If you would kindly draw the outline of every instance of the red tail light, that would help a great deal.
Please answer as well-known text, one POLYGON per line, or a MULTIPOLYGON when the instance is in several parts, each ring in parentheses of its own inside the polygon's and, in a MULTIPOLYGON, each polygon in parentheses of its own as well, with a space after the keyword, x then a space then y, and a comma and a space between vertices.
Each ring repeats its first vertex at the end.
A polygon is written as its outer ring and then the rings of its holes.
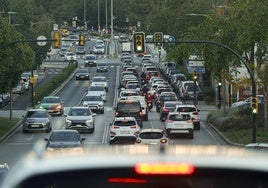
POLYGON ((165 108, 164 107, 162 111, 165 112, 169 112, 169 109, 165 108))
POLYGON ((167 139, 161 139, 160 142, 163 143, 167 143, 167 139))
POLYGON ((113 129, 119 129, 121 127, 119 126, 112 126, 113 129))
POLYGON ((193 112, 193 115, 198 115, 198 112, 193 112))
POLYGON ((133 126, 129 127, 131 128, 137 128, 137 126, 135 125, 133 126))
POLYGON ((136 143, 141 143, 141 140, 140 139, 136 139, 136 143))
POLYGON ((187 123, 191 123, 193 121, 191 120, 186 120, 187 123))
POLYGON ((172 123, 174 121, 172 120, 167 119, 166 122, 168 123, 172 123))
POLYGON ((118 116, 120 114, 117 112, 115 112, 115 116, 118 116))

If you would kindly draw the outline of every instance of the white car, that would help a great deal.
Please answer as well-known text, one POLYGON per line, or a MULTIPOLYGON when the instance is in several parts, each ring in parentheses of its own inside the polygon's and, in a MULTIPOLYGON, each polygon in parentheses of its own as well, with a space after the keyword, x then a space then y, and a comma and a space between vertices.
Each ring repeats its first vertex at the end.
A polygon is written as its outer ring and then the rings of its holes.
POLYGON ((189 113, 193 121, 195 131, 196 130, 200 130, 200 113, 199 115, 200 110, 194 105, 184 104, 180 105, 177 105, 175 110, 173 111, 176 112, 185 113, 189 113))
POLYGON ((167 136, 166 135, 165 131, 163 129, 159 129, 151 128, 153 129, 147 128, 149 129, 143 129, 141 130, 139 135, 137 139, 136 140, 136 144, 154 145, 163 144, 167 145, 169 142, 169 140, 167 136))
POLYGON ((104 103, 102 98, 103 97, 97 94, 88 94, 90 95, 85 95, 82 100, 83 107, 84 106, 90 107, 91 111, 95 112, 95 111, 103 114, 104 112, 104 103))
POLYGON ((67 114, 65 114, 66 119, 65 122, 65 129, 73 129, 79 131, 84 131, 93 133, 95 129, 95 121, 94 116, 97 114, 93 114, 90 109, 89 107, 81 106, 76 106, 70 108, 67 114))
POLYGON ((103 45, 98 45, 100 44, 96 45, 93 47, 93 53, 96 54, 104 54, 105 53, 105 49, 103 45))
POLYGON ((190 114, 186 113, 170 112, 167 117, 166 121, 165 122, 165 129, 168 136, 180 134, 186 134, 190 137, 189 138, 193 139, 194 133, 194 127, 193 122, 191 118, 190 114))
POLYGON ((92 81, 91 86, 101 86, 105 88, 106 92, 108 92, 108 81, 106 77, 102 76, 96 76, 92 78, 92 81))
POLYGON ((136 139, 140 132, 140 128, 141 129, 135 117, 115 117, 113 121, 110 125, 110 145, 111 143, 120 142, 131 142, 135 143, 136 139))
POLYGON ((106 91, 104 87, 102 86, 93 85, 89 86, 87 95, 96 94, 101 96, 104 102, 106 102, 107 98, 106 97, 106 91))
POLYGON ((77 61, 77 57, 75 53, 71 52, 67 52, 65 55, 65 60, 68 61, 77 61))

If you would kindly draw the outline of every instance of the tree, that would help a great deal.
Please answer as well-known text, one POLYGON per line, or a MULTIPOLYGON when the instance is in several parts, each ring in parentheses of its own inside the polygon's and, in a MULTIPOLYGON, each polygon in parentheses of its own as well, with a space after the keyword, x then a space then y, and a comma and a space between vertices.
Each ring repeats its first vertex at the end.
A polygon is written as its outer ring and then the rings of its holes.
POLYGON ((33 52, 29 44, 25 43, 20 43, 14 44, 4 47, 2 46, 4 46, 15 41, 23 40, 24 39, 22 35, 15 30, 14 29, 12 25, 9 25, 7 20, 5 19, 0 18, 0 44, 1 48, 0 55, 1 59, 0 60, 0 92, 6 92, 9 90, 18 83, 20 75, 22 72, 30 69, 32 65, 33 61, 33 52))

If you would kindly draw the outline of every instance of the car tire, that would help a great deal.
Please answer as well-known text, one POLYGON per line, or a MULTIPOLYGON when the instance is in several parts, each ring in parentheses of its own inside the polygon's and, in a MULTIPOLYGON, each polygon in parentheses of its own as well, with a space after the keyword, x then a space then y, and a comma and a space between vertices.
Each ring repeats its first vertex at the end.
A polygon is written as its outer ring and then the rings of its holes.
POLYGON ((200 130, 200 122, 196 124, 194 126, 195 131, 196 130, 200 130))
POLYGON ((94 126, 91 130, 90 128, 90 133, 94 133, 95 129, 95 128, 94 126))
POLYGON ((191 130, 188 137, 191 139, 195 138, 194 137, 194 135, 193 130, 191 130))

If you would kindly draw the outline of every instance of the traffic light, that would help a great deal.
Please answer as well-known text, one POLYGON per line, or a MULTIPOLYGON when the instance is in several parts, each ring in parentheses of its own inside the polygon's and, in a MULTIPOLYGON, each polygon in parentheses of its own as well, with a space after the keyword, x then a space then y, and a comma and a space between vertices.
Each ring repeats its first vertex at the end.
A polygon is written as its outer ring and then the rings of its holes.
POLYGON ((84 46, 86 41, 85 40, 85 36, 82 34, 80 34, 79 37, 79 44, 80 46, 84 46))
POLYGON ((251 100, 251 105, 250 103, 252 110, 252 112, 255 114, 259 113, 258 112, 258 98, 254 97, 252 97, 251 100))
POLYGON ((144 53, 145 51, 145 33, 143 32, 135 32, 134 35, 134 49, 135 53, 144 53))
POLYGON ((60 38, 60 33, 58 32, 54 32, 53 34, 53 38, 55 41, 53 43, 54 48, 59 48, 61 43, 60 38))
POLYGON ((194 69, 192 76, 193 76, 193 80, 197 80, 198 74, 199 73, 195 70, 194 69))
POLYGON ((161 32, 157 32, 155 33, 154 34, 154 42, 156 42, 155 45, 158 46, 163 46, 163 33, 161 32))

